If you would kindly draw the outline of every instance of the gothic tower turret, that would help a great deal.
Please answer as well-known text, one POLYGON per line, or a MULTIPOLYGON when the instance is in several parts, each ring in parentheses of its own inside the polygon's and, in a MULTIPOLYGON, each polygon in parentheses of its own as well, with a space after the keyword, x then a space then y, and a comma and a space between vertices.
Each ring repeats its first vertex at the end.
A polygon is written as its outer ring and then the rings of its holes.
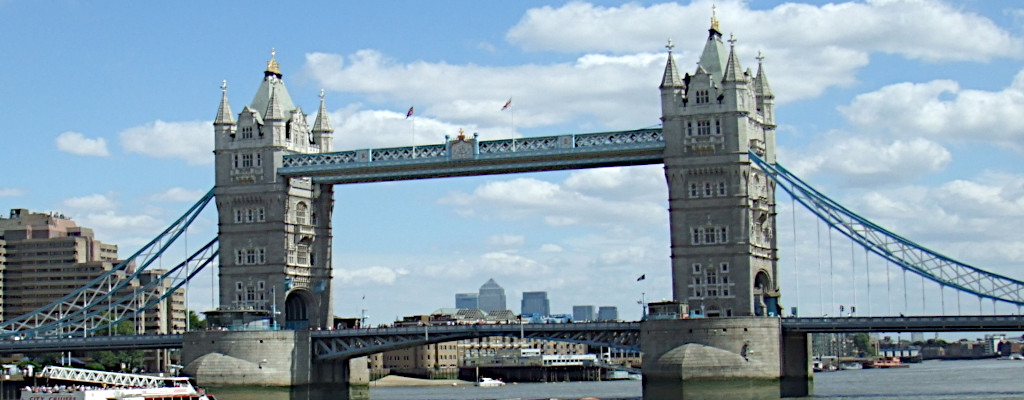
POLYGON ((662 96, 665 173, 669 188, 673 298, 688 305, 691 311, 711 317, 776 315, 779 311, 777 273, 777 247, 775 237, 775 186, 765 173, 750 162, 748 152, 754 152, 774 163, 774 123, 762 105, 770 103, 760 90, 759 81, 743 70, 732 38, 727 53, 721 38, 717 17, 713 14, 707 40, 694 74, 688 75, 677 85, 671 78, 675 64, 670 51, 661 89, 662 96))
POLYGON ((235 122, 227 103, 226 84, 215 123, 216 198, 219 215, 220 276, 219 281, 221 324, 236 324, 267 317, 274 323, 292 329, 331 326, 333 318, 331 300, 331 245, 330 224, 333 207, 333 186, 313 184, 309 178, 286 178, 278 175, 276 169, 284 155, 321 152, 300 108, 295 106, 286 88, 274 52, 252 103, 244 107, 235 122), (248 314, 242 319, 231 317, 248 314))

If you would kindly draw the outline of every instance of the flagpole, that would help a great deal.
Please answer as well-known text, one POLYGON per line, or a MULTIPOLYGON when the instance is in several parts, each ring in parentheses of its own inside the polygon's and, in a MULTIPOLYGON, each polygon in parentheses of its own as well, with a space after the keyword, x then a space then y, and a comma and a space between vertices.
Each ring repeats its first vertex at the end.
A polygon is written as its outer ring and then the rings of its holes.
POLYGON ((416 117, 412 115, 411 120, 412 118, 412 158, 416 158, 415 134, 415 121, 416 117))

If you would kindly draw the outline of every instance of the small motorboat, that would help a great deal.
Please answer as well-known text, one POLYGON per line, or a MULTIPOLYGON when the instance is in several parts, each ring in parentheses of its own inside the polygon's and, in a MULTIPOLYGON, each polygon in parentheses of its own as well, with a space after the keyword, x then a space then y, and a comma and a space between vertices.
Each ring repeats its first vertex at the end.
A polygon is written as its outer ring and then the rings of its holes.
POLYGON ((505 382, 501 381, 501 380, 484 377, 478 382, 477 382, 476 386, 483 387, 498 387, 505 386, 505 382))

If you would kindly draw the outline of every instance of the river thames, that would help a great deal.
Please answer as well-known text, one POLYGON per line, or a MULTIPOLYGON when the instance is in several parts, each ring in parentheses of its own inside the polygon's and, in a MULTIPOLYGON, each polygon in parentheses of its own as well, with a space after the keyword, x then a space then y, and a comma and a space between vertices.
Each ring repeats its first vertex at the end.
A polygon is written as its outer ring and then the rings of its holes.
MULTIPOLYGON (((984 399, 994 400, 1024 399, 1024 361, 991 360, 940 361, 934 360, 898 369, 873 369, 840 371, 815 374, 814 399, 984 399)), ((496 388, 483 388, 467 385, 451 387, 374 387, 370 389, 370 400, 474 400, 497 399, 577 399, 591 397, 602 399, 640 399, 642 395, 641 381, 607 381, 602 382, 522 383, 496 388)), ((334 393, 324 396, 293 393, 283 389, 257 388, 209 388, 218 400, 302 400, 314 398, 344 399, 344 394, 334 393)))

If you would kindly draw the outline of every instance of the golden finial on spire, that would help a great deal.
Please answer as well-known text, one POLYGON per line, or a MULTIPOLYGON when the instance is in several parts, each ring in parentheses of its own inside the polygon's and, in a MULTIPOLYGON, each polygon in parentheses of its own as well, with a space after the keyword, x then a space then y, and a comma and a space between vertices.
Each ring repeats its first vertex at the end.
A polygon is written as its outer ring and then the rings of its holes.
POLYGON ((267 65, 266 72, 272 73, 277 75, 281 75, 279 65, 276 60, 276 49, 272 48, 271 55, 271 59, 267 65))
POLYGON ((756 59, 757 59, 759 64, 761 64, 765 58, 761 50, 759 50, 756 59))
POLYGON ((668 50, 670 54, 675 46, 671 38, 669 38, 666 46, 665 46, 668 50))
POLYGON ((325 90, 322 88, 320 91, 319 96, 322 102, 324 100, 325 96, 325 90))
POLYGON ((719 31, 719 23, 717 19, 717 8, 715 4, 713 4, 712 7, 711 28, 712 30, 719 31))
POLYGON ((222 80, 222 85, 220 86, 222 90, 222 92, 226 92, 226 91, 228 87, 226 83, 226 80, 222 80))

